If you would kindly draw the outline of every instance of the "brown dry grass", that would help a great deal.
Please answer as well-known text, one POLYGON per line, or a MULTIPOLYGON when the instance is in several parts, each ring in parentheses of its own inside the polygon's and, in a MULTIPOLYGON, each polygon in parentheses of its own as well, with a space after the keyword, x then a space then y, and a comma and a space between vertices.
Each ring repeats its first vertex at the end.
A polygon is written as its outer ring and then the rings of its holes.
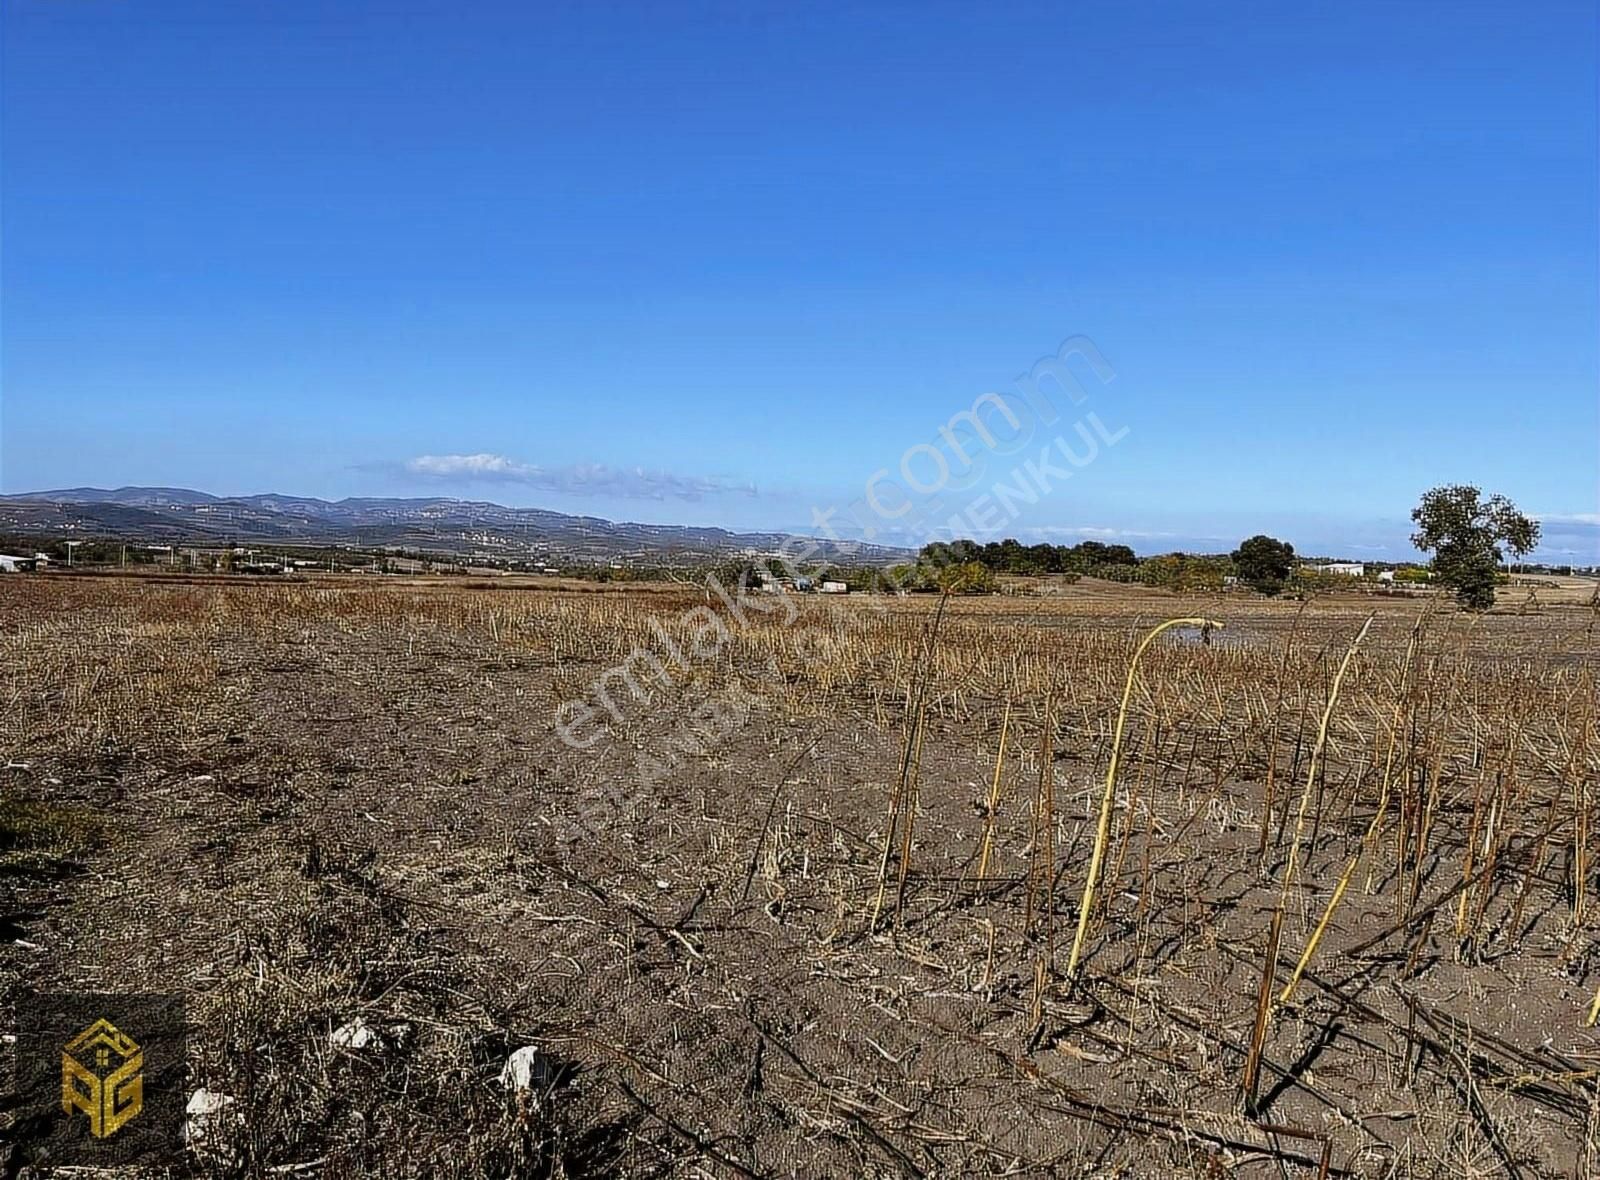
POLYGON ((61 826, 54 854, 111 880, 168 879, 145 908, 94 915, 71 876, 11 874, 7 909, 45 950, 13 962, 8 989, 106 974, 129 986, 160 964, 197 1001, 196 1080, 245 1098, 235 1171, 495 1173, 1013 1174, 1105 1172, 1266 1175, 1318 1165, 1368 1175, 1573 1174, 1592 1162, 1599 1044, 1583 1023, 1595 988, 1596 615, 1578 603, 1471 619, 1422 600, 1383 601, 1329 708, 1334 680, 1373 599, 1275 603, 1234 595, 1202 600, 1089 584, 1049 599, 955 599, 933 643, 931 599, 803 601, 795 623, 755 615, 741 626, 715 598, 685 587, 596 595, 400 582, 222 585, 15 579, 0 602, 0 749, 7 813, 61 826), (719 615, 732 638, 648 704, 622 698, 626 715, 592 751, 570 751, 552 736, 553 711, 639 647, 694 646, 699 606, 719 615), (531 1040, 573 1064, 575 1080, 534 1119, 491 1085, 505 1051, 531 1040), (1242 1083, 1259 996, 1275 995, 1323 920, 1325 931, 1296 991, 1262 1026, 1261 1088, 1246 1110, 1242 1083), (356 1012, 400 1033, 381 1061, 351 1064, 327 1047, 327 1030, 356 1012), (1128 710, 1097 889, 1080 912, 1123 691, 1128 710), (1209 642, 1180 628, 1151 645, 1130 682, 1133 650, 1154 625, 1181 614, 1221 619, 1209 642), (1049 931, 1082 926, 1083 977, 1057 976, 1049 931), (888 842, 884 812, 909 749, 916 755, 899 837, 888 842), (747 708, 718 729, 696 711, 737 684, 747 708), (871 920, 883 872, 902 882, 892 924, 871 920), (107 816, 110 847, 76 837, 64 816, 107 816), (1270 915, 1282 896, 1284 965, 1265 953, 1270 915), (993 860, 973 872, 989 831, 993 860))

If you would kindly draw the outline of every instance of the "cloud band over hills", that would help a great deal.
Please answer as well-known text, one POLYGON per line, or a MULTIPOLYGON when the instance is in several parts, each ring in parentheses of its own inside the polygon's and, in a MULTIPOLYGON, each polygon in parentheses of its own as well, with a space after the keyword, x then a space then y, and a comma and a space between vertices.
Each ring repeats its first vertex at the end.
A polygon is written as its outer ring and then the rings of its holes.
POLYGON ((616 468, 598 464, 585 464, 549 467, 522 462, 493 452, 468 454, 425 454, 407 460, 400 466, 405 473, 434 482, 461 484, 513 484, 560 495, 596 495, 629 499, 698 501, 719 496, 756 497, 758 491, 753 484, 739 483, 715 477, 680 474, 637 467, 616 468))

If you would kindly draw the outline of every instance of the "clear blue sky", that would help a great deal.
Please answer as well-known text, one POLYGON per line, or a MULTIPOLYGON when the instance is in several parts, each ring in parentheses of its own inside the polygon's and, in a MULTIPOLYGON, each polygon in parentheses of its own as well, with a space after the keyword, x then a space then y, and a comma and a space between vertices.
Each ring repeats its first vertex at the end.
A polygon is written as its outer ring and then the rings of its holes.
POLYGON ((1596 556, 1600 431, 1597 385, 1596 6, 1592 3, 932 5, 282 3, 7 0, 3 8, 3 391, 0 396, 0 490, 141 483, 330 496, 447 494, 644 520, 801 527, 948 419, 1078 333, 1092 338, 1118 372, 1090 406, 1128 436, 1006 530, 1033 535, 1126 535, 1144 551, 1274 530, 1307 549, 1379 556, 1403 546, 1407 510, 1431 483, 1474 481, 1548 517, 1546 549, 1596 556))

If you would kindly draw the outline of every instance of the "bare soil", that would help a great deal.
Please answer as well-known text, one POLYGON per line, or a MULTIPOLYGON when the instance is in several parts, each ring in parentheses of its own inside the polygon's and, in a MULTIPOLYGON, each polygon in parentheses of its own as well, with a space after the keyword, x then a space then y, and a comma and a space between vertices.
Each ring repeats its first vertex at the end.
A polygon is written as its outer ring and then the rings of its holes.
MULTIPOLYGON (((1593 847, 1595 617, 1578 603, 1474 620, 1432 607, 1428 696, 1399 662, 1424 603, 1354 599, 1283 605, 1235 595, 1203 602, 1094 584, 1044 599, 952 600, 936 634, 931 600, 800 604, 800 619, 739 622, 714 597, 680 588, 600 596, 430 585, 271 587, 52 579, 0 586, 0 797, 12 826, 0 852, 0 996, 9 1012, 26 990, 181 990, 192 1006, 191 1082, 237 1099, 225 1149, 188 1155, 180 1172, 223 1175, 1059 1176, 1569 1176, 1597 1174, 1600 1038, 1583 1020, 1600 978, 1593 847), (1395 702, 1408 701, 1390 819, 1353 875, 1302 983, 1271 1015, 1255 1101, 1241 1095, 1266 943, 1304 794, 1316 809, 1303 834, 1275 978, 1281 990, 1373 818, 1395 702), (682 638, 697 607, 719 616, 735 639, 642 702, 613 680, 621 720, 594 722, 587 750, 560 740, 555 718, 661 625, 682 638), (1127 661, 1140 634, 1166 617, 1220 616, 1225 630, 1164 643, 1135 688, 1105 870, 1081 972, 1067 972, 1127 661), (926 701, 907 862, 883 847, 918 692, 926 701), (1323 779, 1305 792, 1318 721, 1338 662, 1370 609, 1379 616, 1333 719, 1323 779), (497 1082, 508 1053, 535 1044, 552 1071, 541 1094, 510 1094, 497 1082), (1012 704, 989 873, 975 873, 1007 699, 1012 704), (1403 794, 1431 826, 1421 856, 1400 850, 1403 794), (381 1047, 352 1053, 328 1037, 357 1016, 381 1033, 381 1047), (1035 816, 1042 781, 1054 792, 1049 846, 1035 816)), ((22 1167, 27 1126, 11 1121, 9 1168, 22 1167)))

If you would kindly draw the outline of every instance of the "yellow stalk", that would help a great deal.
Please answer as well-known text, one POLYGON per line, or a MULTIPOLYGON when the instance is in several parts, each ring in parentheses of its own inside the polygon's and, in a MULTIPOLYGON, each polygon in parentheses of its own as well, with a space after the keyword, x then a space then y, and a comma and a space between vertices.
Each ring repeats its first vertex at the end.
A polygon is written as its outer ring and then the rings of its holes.
POLYGON ((1285 903, 1297 867, 1307 811, 1325 746, 1330 719, 1338 699, 1343 681, 1356 652, 1371 626, 1376 615, 1369 615, 1343 659, 1333 682, 1328 700, 1320 720, 1317 739, 1312 751, 1307 781, 1298 810, 1295 835, 1283 881, 1280 904, 1285 903))
MULTIPOLYGON (((1375 843, 1389 801, 1397 731, 1399 725, 1404 689, 1408 680, 1411 662, 1415 654, 1421 620, 1412 631, 1406 655, 1401 684, 1401 699, 1397 701, 1390 725, 1389 747, 1386 756, 1379 804, 1355 857, 1350 862, 1340 880, 1291 977, 1279 997, 1280 1004, 1288 1001, 1311 959, 1356 868, 1375 843)), ((1354 644, 1344 660, 1347 665, 1355 649, 1354 644)), ((1337 681, 1332 695, 1337 696, 1338 686, 1337 681)), ((1327 722, 1325 714, 1323 725, 1324 736, 1327 722)))
POLYGON ((1148 633, 1137 648, 1129 665, 1118 715, 1099 817, 1095 844, 1081 902, 1079 918, 1067 972, 1070 977, 1076 973, 1087 929, 1097 879, 1104 857, 1126 717, 1139 661, 1151 642, 1163 632, 1175 626, 1185 625, 1221 629, 1222 623, 1202 618, 1178 618, 1161 623, 1148 633))
POLYGON ((978 880, 986 880, 993 839, 1004 758, 1012 702, 1006 700, 988 804, 982 848, 977 874, 978 880))
POLYGON ((1335 909, 1345 892, 1353 873, 1361 858, 1359 853, 1351 859, 1339 881, 1322 917, 1306 946, 1289 981, 1279 995, 1279 1003, 1287 1003, 1312 957, 1331 919, 1335 909))
POLYGON ((898 925, 904 904, 912 846, 914 826, 920 793, 920 770, 926 718, 926 705, 918 713, 913 753, 907 789, 903 803, 902 841, 896 902, 895 920, 898 925))
POLYGON ((1398 733, 1407 689, 1420 635, 1423 619, 1419 618, 1411 633, 1403 665, 1400 686, 1389 728, 1389 737, 1385 759, 1379 802, 1375 815, 1363 840, 1362 853, 1368 852, 1374 843, 1389 804, 1398 733))
MULTIPOLYGON (((1289 890, 1297 865, 1305 824, 1306 813, 1314 787, 1332 713, 1339 697, 1343 680, 1358 648, 1373 622, 1375 615, 1369 615, 1345 655, 1331 687, 1330 694, 1320 720, 1317 739, 1312 752, 1309 769, 1298 812, 1295 832, 1275 914, 1275 921, 1279 921, 1287 907, 1289 890)), ((1279 1003, 1288 998, 1309 961, 1359 859, 1359 853, 1347 868, 1323 916, 1300 959, 1293 976, 1279 997, 1279 1003)), ((1264 972, 1273 971, 1273 964, 1269 962, 1264 965, 1264 972)), ((1263 994, 1267 994, 1269 985, 1263 977, 1263 994)))

